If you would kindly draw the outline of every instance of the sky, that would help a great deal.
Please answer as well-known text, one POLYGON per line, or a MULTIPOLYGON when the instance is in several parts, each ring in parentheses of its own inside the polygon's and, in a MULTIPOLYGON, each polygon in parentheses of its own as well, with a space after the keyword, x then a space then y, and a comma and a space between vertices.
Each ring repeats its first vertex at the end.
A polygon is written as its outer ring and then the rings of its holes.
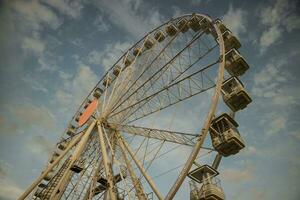
POLYGON ((252 96, 253 101, 246 110, 238 114, 237 119, 247 147, 237 156, 224 159, 220 168, 222 184, 228 199, 235 200, 262 199, 270 200, 279 199, 296 200, 300 199, 299 187, 300 183, 300 130, 299 126, 300 90, 300 71, 299 67, 300 55, 300 18, 299 1, 294 0, 236 1, 199 0, 181 1, 156 0, 152 1, 140 0, 73 0, 41 0, 13 1, 5 0, 0 2, 0 130, 0 200, 16 199, 41 171, 56 143, 76 109, 108 68, 132 45, 152 29, 173 17, 188 13, 201 13, 208 14, 213 18, 220 18, 240 40, 242 44, 241 52, 251 67, 241 79, 252 96))

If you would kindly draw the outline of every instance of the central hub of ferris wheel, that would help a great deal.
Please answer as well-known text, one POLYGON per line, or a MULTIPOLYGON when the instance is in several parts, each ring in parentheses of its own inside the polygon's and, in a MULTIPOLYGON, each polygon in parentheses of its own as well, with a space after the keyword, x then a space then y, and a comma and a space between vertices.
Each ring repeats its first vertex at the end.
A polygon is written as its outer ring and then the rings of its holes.
MULTIPOLYGON (((238 124, 235 119, 235 115, 252 101, 239 78, 250 68, 238 50, 242 46, 237 38, 219 19, 213 20, 208 15, 198 14, 187 14, 169 20, 148 33, 125 53, 116 62, 105 74, 86 98, 71 120, 62 136, 57 143, 54 150, 41 174, 18 199, 33 199, 37 200, 46 199, 106 199, 116 200, 135 199, 164 199, 168 200, 175 199, 183 183, 189 183, 190 191, 184 191, 185 199, 196 200, 225 200, 225 195, 217 176, 223 172, 218 170, 221 160, 239 153, 246 146, 238 129, 238 124), (177 105, 195 97, 203 98, 211 93, 211 100, 206 109, 207 113, 202 127, 197 127, 202 132, 193 134, 166 129, 154 128, 149 125, 142 126, 134 123, 141 122, 146 125, 148 117, 155 113, 166 112, 177 105), (173 155, 174 159, 164 163, 167 158, 159 159, 180 147, 183 153, 185 148, 189 148, 189 153, 184 158, 179 159, 173 155), (214 155, 211 163, 202 163, 200 150, 207 151, 207 155, 214 155), (171 173, 175 183, 153 180, 171 173), (174 168, 172 162, 184 160, 180 165, 174 168), (204 142, 208 133, 210 137, 210 142, 204 142), (173 174, 176 169, 180 169, 178 173, 173 174), (179 145, 175 148, 169 145, 179 145), (219 100, 222 95, 223 102, 219 100)), ((190 108, 188 103, 185 108, 197 113, 196 108, 190 108)), ((166 119, 160 116, 157 120, 164 124, 166 119)), ((199 112, 204 113, 200 108, 199 112)), ((185 113, 180 114, 185 117, 185 113)))

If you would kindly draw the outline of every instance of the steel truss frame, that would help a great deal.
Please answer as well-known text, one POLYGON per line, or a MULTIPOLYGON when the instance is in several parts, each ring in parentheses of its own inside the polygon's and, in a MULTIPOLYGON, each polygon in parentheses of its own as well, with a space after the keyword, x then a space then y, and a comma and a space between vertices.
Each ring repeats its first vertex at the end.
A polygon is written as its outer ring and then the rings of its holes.
MULTIPOLYGON (((37 187, 50 172, 56 173, 48 183, 50 199, 118 199, 121 182, 130 181, 124 189, 127 199, 136 198, 131 196, 131 191, 134 187, 138 199, 148 199, 140 179, 145 179, 157 198, 169 200, 173 199, 188 173, 201 148, 208 150, 213 150, 203 146, 210 123, 214 116, 221 91, 221 85, 223 81, 225 62, 225 49, 222 35, 218 27, 208 15, 196 14, 200 17, 209 21, 218 36, 218 41, 210 45, 200 40, 205 34, 205 29, 194 34, 186 35, 182 34, 180 29, 173 37, 169 37, 162 43, 155 43, 157 49, 145 51, 144 46, 145 42, 156 31, 171 23, 175 23, 184 18, 188 19, 195 15, 184 15, 166 22, 149 33, 129 49, 108 71, 95 87, 99 87, 105 78, 112 77, 112 85, 103 87, 104 92, 98 111, 82 128, 84 131, 68 139, 69 143, 67 147, 54 162, 48 165, 44 171, 24 193, 18 200, 22 200, 30 196, 34 196, 34 192, 37 187), (191 134, 132 125, 131 123, 146 117, 213 88, 215 89, 207 116, 200 133, 196 134, 191 134), (192 147, 192 152, 189 156, 178 177, 165 198, 161 194, 149 174, 144 161, 147 155, 147 149, 150 145, 149 139, 163 141, 154 156, 150 164, 156 157, 164 142, 168 142, 192 147), (135 155, 141 151, 141 147, 144 141, 136 151, 130 147, 130 143, 121 135, 125 134, 143 136, 147 140, 142 163, 135 155), (118 76, 113 76, 113 69, 118 65, 124 64, 125 60, 130 57, 130 51, 139 46, 142 50, 139 60, 137 55, 129 66, 123 68, 118 76), (82 159, 85 164, 81 172, 77 174, 70 170, 72 165, 82 159), (219 56, 202 65, 200 61, 214 51, 219 46, 219 56), (106 189, 96 195, 96 188, 100 188, 100 177, 106 189), (129 176, 121 169, 121 162, 126 165, 129 176), (215 79, 211 77, 210 70, 218 71, 215 79), (117 180, 117 170, 115 166, 119 166, 119 175, 117 180), (136 174, 138 168, 140 175, 136 174), (212 69, 218 65, 218 69, 212 69)), ((83 102, 76 114, 82 109, 84 105, 92 95, 92 91, 83 102)), ((69 123, 73 123, 76 116, 74 116, 69 123)))

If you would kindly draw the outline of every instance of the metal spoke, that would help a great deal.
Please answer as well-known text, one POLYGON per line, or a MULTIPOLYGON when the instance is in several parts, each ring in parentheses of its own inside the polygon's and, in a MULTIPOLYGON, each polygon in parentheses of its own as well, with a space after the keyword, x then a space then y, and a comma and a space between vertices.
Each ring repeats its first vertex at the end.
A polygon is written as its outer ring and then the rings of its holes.
POLYGON ((133 104, 123 109, 117 113, 112 114, 108 119, 110 119, 114 122, 113 117, 118 115, 122 116, 123 120, 126 119, 127 123, 129 123, 153 113, 161 110, 177 103, 215 87, 215 83, 213 82, 205 76, 203 76, 203 72, 211 67, 215 66, 220 61, 216 61, 202 69, 195 72, 177 81, 172 84, 166 86, 152 95, 145 97, 133 104), (130 120, 127 120, 134 114, 135 114, 134 118, 130 120), (145 111, 142 110, 142 107, 149 108, 145 111), (164 102, 163 104, 159 104, 159 102, 164 102), (198 79, 194 77, 200 76, 198 79), (207 84, 201 84, 202 82, 207 84))
POLYGON ((158 198, 160 200, 164 199, 158 190, 150 176, 148 175, 142 165, 136 157, 135 157, 133 152, 126 142, 121 137, 119 134, 120 138, 119 139, 121 144, 120 145, 124 147, 122 148, 126 147, 125 148, 129 153, 129 154, 134 161, 145 178, 154 192, 158 198))
MULTIPOLYGON (((166 71, 170 65, 176 58, 180 57, 180 56, 185 50, 189 48, 189 45, 193 44, 193 43, 205 33, 201 32, 201 33, 197 35, 198 36, 194 38, 182 49, 174 56, 167 62, 157 71, 151 76, 146 80, 143 83, 143 84, 138 87, 132 92, 131 93, 127 98, 121 101, 117 104, 112 111, 112 112, 118 108, 121 105, 129 98, 145 85, 145 84, 149 82, 154 78, 155 80, 157 73, 159 76, 160 77, 159 73, 166 71), (162 71, 163 70, 165 71, 162 71)), ((157 56, 151 63, 149 66, 150 67, 154 62, 157 58, 157 56)), ((143 72, 137 80, 145 73, 143 72)), ((158 55, 163 55, 163 52, 162 52, 158 55)), ((127 94, 128 91, 127 91, 123 94, 127 94)), ((165 50, 167 46, 162 49, 165 50)), ((172 40, 176 38, 172 38, 172 40)), ((121 96, 124 97, 125 95, 121 96)), ((136 83, 135 81, 134 84, 136 83)))

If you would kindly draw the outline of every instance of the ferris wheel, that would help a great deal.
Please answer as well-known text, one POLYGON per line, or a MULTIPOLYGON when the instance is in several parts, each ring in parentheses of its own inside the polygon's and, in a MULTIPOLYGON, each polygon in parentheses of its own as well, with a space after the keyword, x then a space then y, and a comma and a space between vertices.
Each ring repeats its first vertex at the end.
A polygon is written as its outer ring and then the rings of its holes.
POLYGON ((113 200, 134 199, 183 199, 176 196, 181 193, 192 200, 224 200, 225 196, 218 178, 218 168, 222 158, 232 156, 244 148, 245 144, 237 128, 238 124, 234 119, 235 112, 245 108, 252 100, 238 77, 244 74, 250 68, 238 50, 241 45, 237 38, 219 19, 213 20, 207 15, 194 13, 173 18, 151 31, 126 51, 105 74, 85 99, 71 120, 66 130, 58 142, 42 173, 18 199, 109 199, 113 200), (183 120, 190 121, 198 132, 191 133, 191 129, 178 124, 183 120), (188 113, 195 113, 200 118, 190 119, 188 113), (173 130, 178 126, 181 130, 173 130), (154 124, 160 124, 159 128, 154 124))

